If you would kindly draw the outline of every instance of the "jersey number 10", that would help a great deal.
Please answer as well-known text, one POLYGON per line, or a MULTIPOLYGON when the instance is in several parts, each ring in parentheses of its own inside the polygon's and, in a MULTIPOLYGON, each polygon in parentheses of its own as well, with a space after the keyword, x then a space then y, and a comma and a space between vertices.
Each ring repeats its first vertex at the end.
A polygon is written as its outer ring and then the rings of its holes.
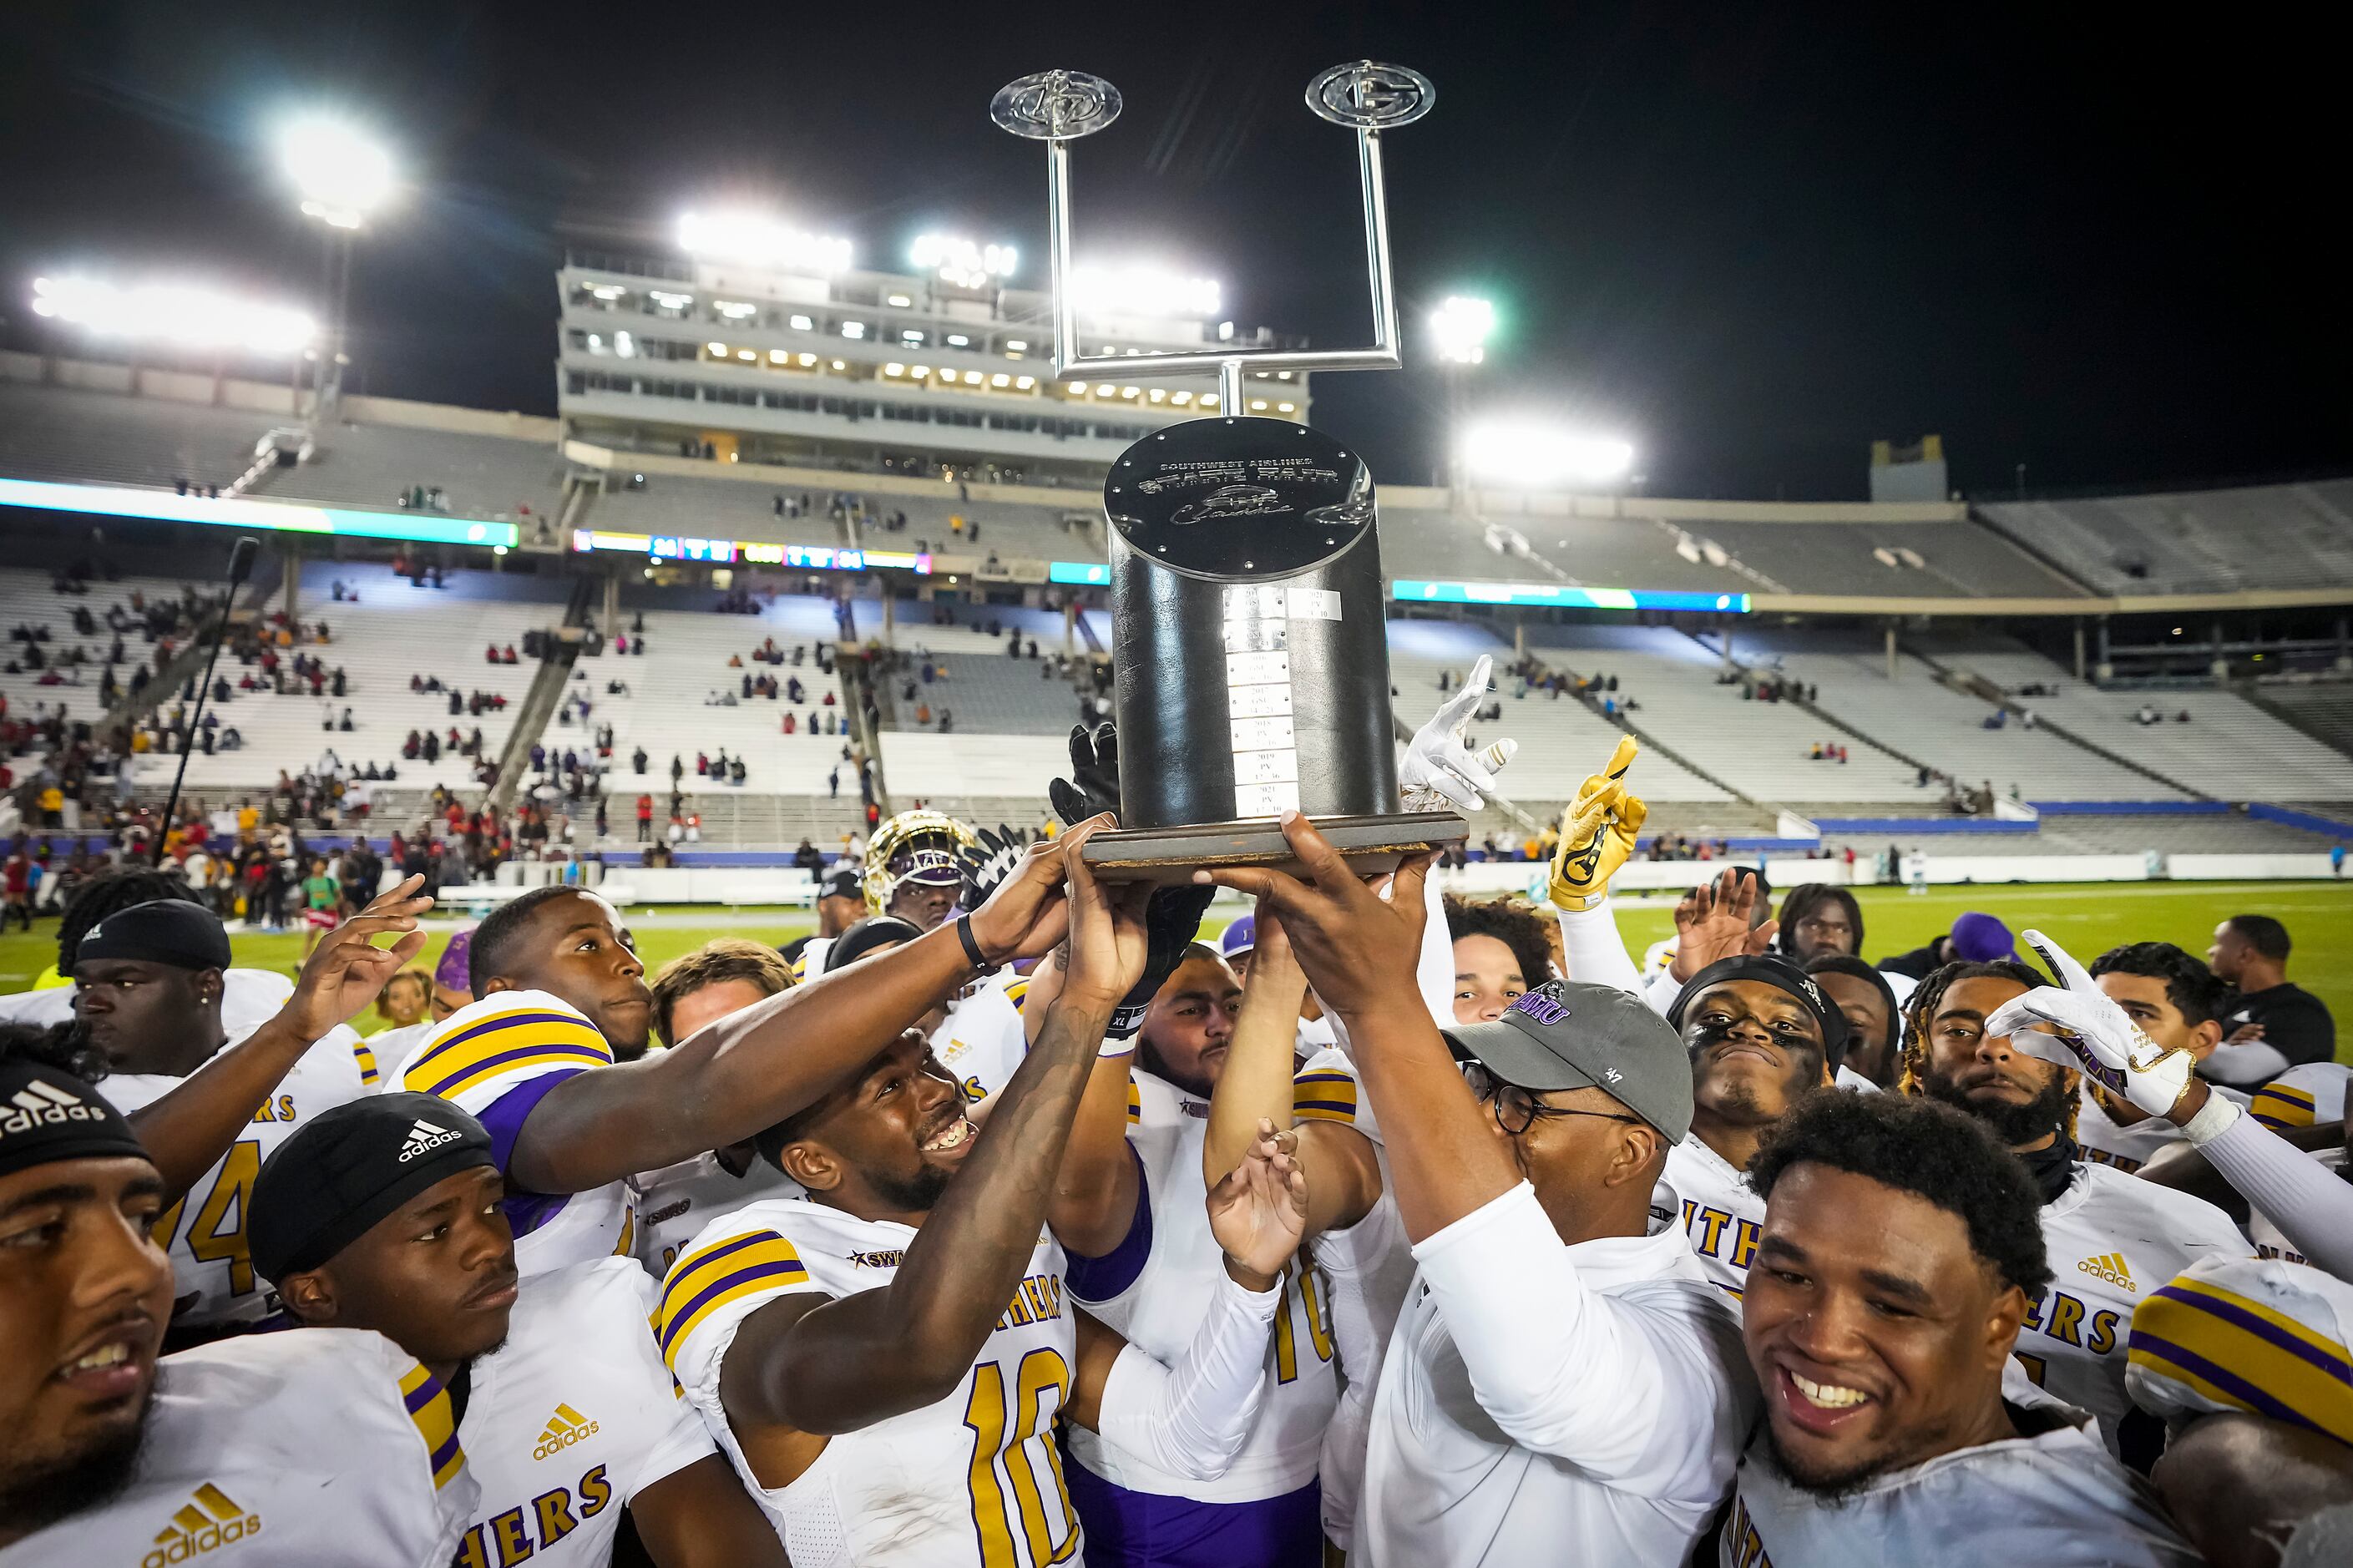
POLYGON ((1025 1562, 1039 1568, 1066 1562, 1076 1550, 1079 1537, 1050 1427, 1067 1398, 1071 1375, 1060 1353, 1052 1348, 1038 1348, 1024 1355, 1015 1373, 1010 1426, 1004 1373, 998 1362, 976 1364, 964 1424, 975 1436, 968 1479, 973 1516, 985 1568, 1020 1568, 1025 1562), (1053 1506, 1060 1514, 1060 1545, 1029 1453, 1033 1443, 1042 1448, 1054 1489, 1053 1506), (997 1471, 999 1454, 1015 1500, 1010 1510, 997 1471), (1015 1509, 1027 1551, 1017 1554, 1013 1535, 1015 1509))

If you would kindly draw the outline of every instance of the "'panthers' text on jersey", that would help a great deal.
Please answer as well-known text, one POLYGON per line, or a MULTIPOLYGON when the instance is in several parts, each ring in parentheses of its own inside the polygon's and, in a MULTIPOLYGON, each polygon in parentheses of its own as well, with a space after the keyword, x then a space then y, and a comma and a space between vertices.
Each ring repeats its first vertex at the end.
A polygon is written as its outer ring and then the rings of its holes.
POLYGON ((1741 1299, 1765 1215, 1766 1204, 1748 1184, 1745 1176, 1693 1132, 1669 1150, 1662 1178, 1680 1199, 1682 1223, 1694 1253, 1708 1278, 1736 1300, 1741 1299))
POLYGON ((719 1394, 723 1362, 744 1320, 773 1300, 807 1291, 839 1298, 889 1286, 918 1232, 900 1223, 862 1220, 805 1198, 753 1203, 711 1226, 690 1243, 669 1271, 654 1319, 656 1339, 679 1382, 777 1528, 795 1568, 1050 1568, 1079 1559, 1081 1535, 1063 1479, 1052 1426, 1071 1392, 1076 1341, 1060 1247, 1042 1232, 1024 1278, 967 1375, 946 1399, 829 1439, 817 1461, 786 1486, 763 1488, 730 1428, 719 1394))
MULTIPOLYGON (((396 1080, 403 1090, 438 1095, 473 1114, 491 1134, 499 1166, 504 1171, 520 1131, 538 1100, 566 1077, 613 1064, 612 1049, 586 1016, 550 993, 510 990, 492 994, 450 1015, 399 1066, 396 1080)), ((515 1234, 517 1265, 525 1275, 634 1249, 632 1199, 627 1184, 617 1181, 593 1191, 569 1194, 541 1194, 510 1188, 505 1205, 515 1234)))
POLYGON ((2046 1252, 2054 1280, 2032 1300, 2013 1352, 2036 1384, 2062 1401, 2095 1416, 2110 1452, 2116 1450, 2118 1423, 2131 1407, 2125 1382, 2132 1313, 2145 1297, 2207 1257, 2250 1255, 2251 1248, 2223 1211, 2190 1194, 2149 1184, 2098 1164, 2078 1163, 2069 1188, 2042 1209, 2046 1252))
POLYGON ((118 1498, 0 1550, 4 1568, 55 1568, 55 1564, 191 1564, 233 1568, 244 1563, 364 1563, 390 1568, 447 1568, 479 1495, 456 1432, 448 1394, 424 1368, 386 1339, 366 1331, 307 1328, 226 1340, 164 1358, 137 1477, 118 1498))
POLYGON ((501 1568, 522 1562, 600 1567, 609 1562, 621 1511, 641 1489, 718 1451, 698 1412, 681 1397, 648 1330, 659 1290, 633 1258, 615 1258, 545 1271, 522 1279, 504 1344, 470 1365, 470 1391, 459 1433, 482 1497, 455 1558, 455 1568, 501 1568))
MULTIPOLYGON (((355 1033, 341 1026, 306 1050, 256 1113, 245 1131, 218 1162, 158 1218, 152 1233, 171 1258, 174 1275, 175 1325, 204 1326, 256 1321, 271 1308, 270 1290, 253 1272, 247 1233, 247 1205, 264 1161, 306 1121, 375 1090, 374 1073, 354 1047, 364 1050, 355 1033)), ((98 1092, 126 1115, 144 1108, 181 1086, 184 1079, 170 1076, 119 1074, 100 1080, 98 1092)))

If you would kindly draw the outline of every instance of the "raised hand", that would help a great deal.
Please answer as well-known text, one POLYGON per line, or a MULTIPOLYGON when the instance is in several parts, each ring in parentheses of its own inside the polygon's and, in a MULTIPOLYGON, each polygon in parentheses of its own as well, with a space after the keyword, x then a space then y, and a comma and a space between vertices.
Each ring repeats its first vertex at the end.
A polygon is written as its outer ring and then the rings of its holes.
POLYGON ((1677 907, 1678 945, 1669 971, 1675 980, 1685 983, 1705 967, 1726 957, 1761 954, 1769 951, 1778 925, 1773 919, 1751 927, 1759 892, 1754 872, 1728 868, 1713 885, 1701 884, 1677 907))
POLYGON ((1107 816, 1088 820, 1059 839, 1068 887, 1068 936, 1062 955, 1068 969, 1058 1001, 1108 1013, 1134 990, 1145 970, 1152 946, 1145 909, 1152 889, 1145 884, 1106 886, 1099 882, 1082 859, 1085 842, 1112 821, 1107 816))
POLYGON ((1013 870, 1024 855, 1025 847, 1011 826, 1002 824, 993 832, 983 827, 976 832, 977 846, 958 847, 958 865, 964 879, 963 908, 976 910, 1013 870))
POLYGON ((1214 887, 1180 885, 1153 889, 1145 904, 1143 917, 1147 937, 1146 962, 1137 980, 1115 1009, 1105 1036, 1109 1039, 1131 1038, 1140 1031, 1150 1001, 1181 962, 1198 931, 1202 916, 1215 895, 1214 887))
POLYGON ((1116 815, 1121 803, 1117 739, 1114 723, 1106 721, 1090 732, 1084 725, 1072 726, 1070 743, 1073 779, 1050 781, 1050 801, 1065 826, 1074 827, 1092 816, 1106 813, 1116 815))
POLYGON ((1282 832, 1308 877, 1304 880, 1268 868, 1222 868, 1195 871, 1195 885, 1224 885, 1260 899, 1273 909, 1308 979, 1326 1005, 1347 1019, 1383 1005, 1425 1013, 1415 979, 1426 912, 1422 889, 1434 855, 1416 856, 1400 864, 1394 876, 1390 898, 1385 900, 1358 877, 1303 814, 1289 810, 1281 818, 1282 832))
POLYGON ((293 994, 278 1016, 306 1042, 313 1042, 357 1015, 373 1002, 391 977, 421 951, 428 936, 418 925, 419 917, 431 909, 435 900, 419 893, 425 879, 411 875, 330 932, 303 964, 293 994), (398 939, 387 949, 374 946, 375 937, 396 933, 398 939))
POLYGON ((988 898, 969 914, 973 935, 990 963, 1000 964, 1018 959, 1040 957, 1060 943, 1069 928, 1069 906, 1064 874, 1065 858, 1060 841, 1036 843, 1025 848, 988 898))
POLYGON ((2146 1114, 2170 1116, 2190 1088, 2196 1058, 2187 1049, 2161 1047, 2150 1039, 2067 951, 2042 932, 2029 928, 2021 936, 2063 984, 2036 988, 1999 1006, 1984 1022, 1988 1036, 2009 1036, 2012 1050, 2080 1072, 2146 1114))
POLYGON ((1276 1132, 1272 1121, 1261 1118, 1257 1137, 1241 1162, 1208 1192, 1207 1201, 1210 1229, 1226 1255, 1229 1272, 1250 1276, 1237 1280, 1254 1291, 1269 1289, 1302 1244, 1308 1213, 1306 1178, 1295 1161, 1296 1131, 1276 1132))
POLYGON ((1647 815, 1647 804, 1631 791, 1625 778, 1641 748, 1638 741, 1631 734, 1621 738, 1603 772, 1588 777, 1564 815, 1548 884, 1550 900, 1563 910, 1582 910, 1594 907, 1608 896, 1609 880, 1631 855, 1647 815))
POLYGON ((1495 774, 1517 748, 1514 742, 1502 739, 1475 755, 1466 745, 1467 729, 1487 692, 1493 657, 1482 655, 1461 687, 1412 738, 1400 768, 1399 782, 1403 807, 1409 811, 1435 811, 1450 805, 1465 813, 1480 810, 1485 803, 1482 791, 1495 790, 1495 774))

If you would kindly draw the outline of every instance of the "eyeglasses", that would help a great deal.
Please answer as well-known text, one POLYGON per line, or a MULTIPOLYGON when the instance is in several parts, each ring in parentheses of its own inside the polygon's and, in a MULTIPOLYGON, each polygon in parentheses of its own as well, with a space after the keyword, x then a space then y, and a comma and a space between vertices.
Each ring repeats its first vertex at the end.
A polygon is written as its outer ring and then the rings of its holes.
POLYGON ((1548 1106, 1538 1100, 1533 1091, 1503 1081, 1478 1062, 1465 1062, 1462 1069, 1467 1082, 1475 1098, 1489 1105, 1499 1128, 1508 1136, 1517 1137, 1525 1133, 1535 1122, 1546 1120, 1587 1117, 1639 1125, 1641 1119, 1629 1114, 1548 1106))

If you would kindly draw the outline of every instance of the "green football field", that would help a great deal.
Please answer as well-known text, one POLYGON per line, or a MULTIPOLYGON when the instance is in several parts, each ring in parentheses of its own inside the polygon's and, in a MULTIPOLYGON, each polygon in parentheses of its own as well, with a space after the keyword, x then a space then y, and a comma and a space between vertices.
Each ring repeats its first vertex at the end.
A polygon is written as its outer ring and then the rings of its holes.
MULTIPOLYGON (((2295 943, 2290 977, 2322 998, 2340 1020, 2339 1058, 2353 1063, 2353 884, 2265 882, 2189 884, 2013 885, 1936 889, 1915 898, 1898 889, 1858 889, 1866 921, 1866 955, 1875 960, 1913 947, 1948 929, 1955 916, 1968 910, 1988 910, 2017 930, 2032 925, 2051 934, 2085 963, 2111 945, 2133 940, 2171 940, 2202 957, 2216 922, 2237 912, 2266 912, 2286 924, 2295 943)), ((721 911, 703 908, 629 910, 639 950, 651 969, 715 936, 734 935, 779 943, 812 929, 806 912, 781 910, 721 911)), ((41 921, 29 936, 14 931, 0 937, 0 993, 24 989, 54 958, 55 920, 41 921)), ((1672 896, 1632 895, 1620 906, 1621 931, 1636 952, 1672 931, 1672 896)), ((232 934, 237 963, 292 973, 300 964, 300 935, 232 934)), ((1221 905, 1212 910, 1204 931, 1212 931, 1243 910, 1221 905)), ((448 936, 438 931, 424 954, 429 964, 448 936)), ((358 1024, 369 1032, 384 1024, 371 1013, 358 1024)))

